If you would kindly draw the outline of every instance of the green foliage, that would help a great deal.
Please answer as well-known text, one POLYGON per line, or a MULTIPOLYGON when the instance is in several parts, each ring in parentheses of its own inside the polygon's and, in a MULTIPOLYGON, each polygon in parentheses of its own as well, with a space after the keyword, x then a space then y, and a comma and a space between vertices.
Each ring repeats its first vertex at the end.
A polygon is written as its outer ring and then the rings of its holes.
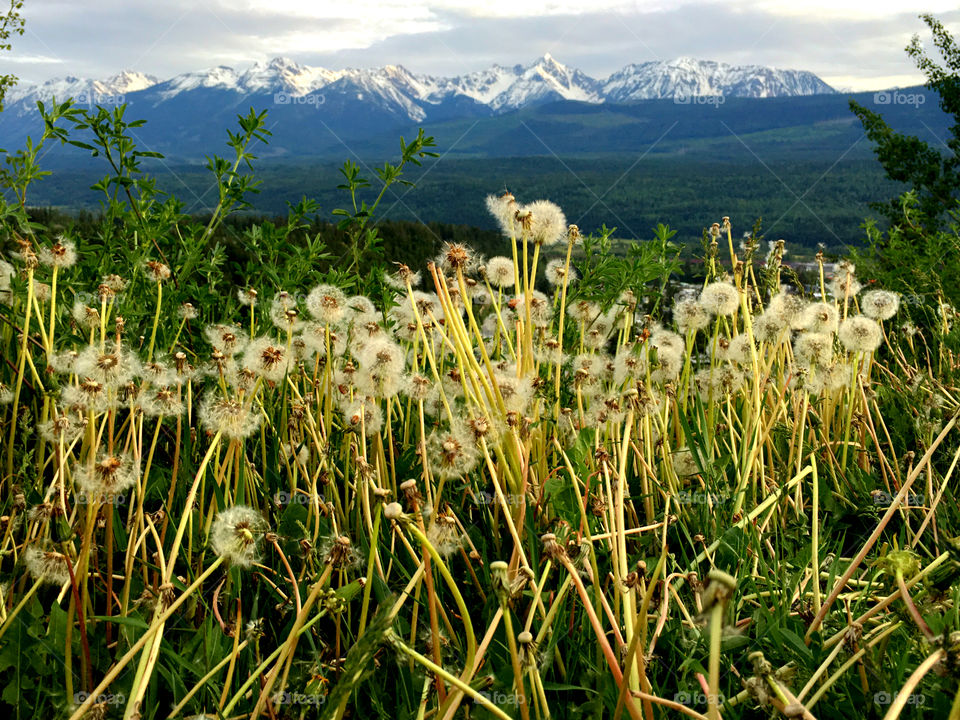
POLYGON ((880 286, 902 293, 909 313, 915 322, 926 327, 936 326, 941 313, 941 303, 946 302, 954 306, 960 306, 960 288, 954 280, 960 270, 960 206, 955 201, 944 209, 944 218, 938 230, 924 226, 925 219, 917 193, 911 190, 900 198, 899 219, 886 231, 880 229, 875 222, 869 221, 864 225, 868 241, 865 247, 852 251, 853 258, 859 263, 864 277, 880 286))
MULTIPOLYGON (((13 48, 9 40, 12 35, 23 35, 24 29, 24 19, 20 12, 23 5, 23 0, 10 0, 8 10, 0 18, 0 51, 9 51, 13 48)), ((0 113, 3 109, 3 102, 6 92, 18 81, 15 75, 3 73, 0 77, 0 113)))
MULTIPOLYGON (((941 66, 926 54, 919 37, 915 35, 906 51, 927 78, 926 86, 937 93, 941 109, 953 118, 954 123, 945 144, 949 154, 916 137, 895 132, 879 114, 854 101, 849 102, 851 109, 862 122, 867 136, 875 145, 875 152, 889 178, 906 184, 916 192, 917 205, 911 225, 930 231, 938 230, 952 207, 960 189, 960 63, 960 48, 953 37, 936 18, 928 13, 920 16, 932 33, 934 44, 944 59, 945 66, 941 66)), ((902 202, 898 197, 887 202, 874 205, 894 224, 902 220, 902 202)))
POLYGON ((370 180, 361 176, 359 166, 350 160, 346 161, 340 171, 346 182, 336 187, 349 193, 352 209, 335 209, 332 214, 343 218, 336 226, 347 233, 350 264, 346 267, 346 274, 361 271, 369 261, 383 259, 379 246, 380 240, 378 229, 370 224, 370 220, 389 189, 392 185, 410 186, 414 184, 403 177, 404 167, 409 164, 419 166, 424 157, 437 157, 437 154, 426 149, 435 146, 433 138, 425 136, 422 128, 415 139, 408 144, 401 136, 401 154, 399 163, 395 165, 385 162, 383 168, 374 169, 382 187, 369 206, 366 200, 357 198, 361 190, 371 187, 370 180))

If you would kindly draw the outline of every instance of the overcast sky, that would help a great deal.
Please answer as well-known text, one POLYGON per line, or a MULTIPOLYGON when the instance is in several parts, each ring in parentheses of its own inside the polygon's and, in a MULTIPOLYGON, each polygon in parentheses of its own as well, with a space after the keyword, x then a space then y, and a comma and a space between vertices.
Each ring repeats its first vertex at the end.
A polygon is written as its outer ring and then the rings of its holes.
POLYGON ((306 64, 335 68, 401 64, 415 72, 450 76, 498 64, 527 64, 546 52, 594 77, 603 77, 627 64, 684 55, 739 64, 759 64, 812 71, 838 89, 867 90, 922 83, 923 78, 903 49, 917 32, 929 48, 930 35, 917 13, 930 11, 954 33, 960 32, 960 12, 953 1, 929 0, 922 6, 908 0, 816 0, 798 3, 781 0, 656 0, 652 1, 494 0, 341 0, 337 2, 290 0, 25 0, 26 33, 14 41, 14 52, 0 55, 0 73, 12 72, 30 83, 68 74, 101 79, 127 68, 167 78, 179 73, 223 64, 238 68, 281 55, 306 64))

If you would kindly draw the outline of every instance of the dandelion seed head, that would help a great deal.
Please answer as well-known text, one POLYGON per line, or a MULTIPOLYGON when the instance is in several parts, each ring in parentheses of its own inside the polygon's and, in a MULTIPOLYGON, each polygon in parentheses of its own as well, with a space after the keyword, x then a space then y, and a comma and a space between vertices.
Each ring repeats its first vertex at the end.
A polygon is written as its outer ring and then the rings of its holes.
POLYGON ((88 330, 99 328, 100 324, 100 314, 98 310, 88 306, 80 300, 76 300, 72 306, 71 315, 77 326, 83 329, 88 330))
POLYGON ((753 319, 752 324, 754 337, 761 342, 773 344, 778 343, 783 339, 789 327, 787 318, 782 313, 772 312, 764 312, 753 319))
POLYGON ((80 490, 90 498, 110 502, 117 495, 121 494, 136 484, 139 479, 139 465, 128 455, 105 455, 97 458, 92 466, 85 464, 78 464, 74 474, 76 483, 80 490))
POLYGON ((144 268, 149 278, 158 283, 165 282, 171 278, 171 270, 166 264, 156 261, 151 260, 144 263, 144 268))
POLYGON ((802 329, 805 325, 807 319, 806 310, 807 304, 801 297, 785 292, 781 292, 772 297, 765 312, 778 314, 782 317, 785 324, 792 329, 802 329))
POLYGON ((109 293, 115 296, 125 290, 128 284, 124 278, 116 274, 108 274, 103 279, 100 285, 100 288, 104 289, 109 293))
POLYGON ((331 536, 323 537, 318 547, 318 553, 323 559, 324 563, 338 570, 357 569, 361 567, 363 560, 363 556, 354 546, 350 538, 346 535, 331 536))
POLYGON ((644 344, 637 342, 619 348, 614 359, 614 366, 613 381, 615 386, 622 386, 625 382, 642 381, 645 377, 646 372, 649 365, 648 350, 644 344))
POLYGON ((211 549, 219 556, 224 557, 232 566, 249 569, 258 558, 258 543, 268 527, 262 516, 254 509, 243 505, 236 505, 218 513, 211 528, 209 542, 211 549))
POLYGON ((584 300, 580 300, 570 304, 567 314, 581 326, 585 326, 592 322, 601 314, 600 306, 595 303, 584 300))
POLYGON ((655 369, 651 374, 651 381, 660 384, 664 384, 673 381, 679 376, 683 366, 683 352, 668 346, 657 349, 655 369))
POLYGON ((248 344, 243 356, 242 367, 270 382, 276 383, 282 381, 285 376, 291 369, 291 364, 286 345, 269 336, 260 336, 248 344))
POLYGON ((386 274, 384 279, 386 284, 393 289, 403 292, 406 290, 408 283, 411 288, 419 286, 422 278, 420 271, 414 271, 404 263, 397 263, 397 270, 393 273, 386 274))
POLYGON ((692 452, 685 446, 683 446, 672 453, 671 458, 675 474, 680 478, 694 475, 700 472, 692 452))
POLYGON ((279 330, 292 333, 301 330, 303 323, 296 297, 286 291, 280 291, 275 296, 270 306, 269 315, 272 324, 279 330))
POLYGON ((436 478, 443 479, 462 476, 469 473, 476 465, 479 459, 479 454, 472 436, 465 427, 457 424, 453 428, 433 431, 427 440, 427 456, 431 470, 436 478))
MULTIPOLYGON (((327 336, 328 326, 322 323, 314 321, 308 321, 304 325, 300 336, 309 349, 321 358, 327 358, 327 336)), ((330 353, 333 358, 341 358, 345 355, 347 348, 347 333, 330 328, 329 333, 330 353)))
POLYGON ((681 334, 685 335, 692 331, 702 330, 710 324, 710 315, 705 309, 701 303, 695 300, 688 299, 679 301, 674 305, 673 314, 678 330, 681 334))
POLYGON ((258 297, 258 292, 253 288, 237 288, 237 298, 241 305, 249 307, 253 307, 256 305, 258 297))
POLYGON ((529 227, 530 237, 535 244, 550 246, 566 238, 567 234, 567 221, 560 207, 551 201, 543 200, 538 200, 524 206, 523 210, 530 214, 529 227))
POLYGON ((195 306, 192 303, 186 302, 181 304, 178 310, 178 314, 181 319, 189 321, 198 317, 198 312, 195 306))
POLYGON ((0 301, 9 302, 11 298, 11 280, 16 276, 16 270, 11 264, 4 260, 0 259, 0 301))
POLYGON ((658 328, 653 331, 649 338, 650 345, 657 349, 660 354, 665 352, 682 356, 685 350, 685 343, 682 337, 676 333, 662 328, 658 328))
POLYGON ((41 247, 37 253, 38 261, 43 265, 58 268, 68 268, 73 266, 77 260, 77 254, 75 244, 70 240, 60 237, 49 247, 41 247))
POLYGON ((43 549, 35 545, 32 545, 25 550, 23 557, 27 570, 34 579, 40 582, 52 584, 58 586, 62 586, 70 582, 70 575, 67 563, 67 559, 63 554, 50 549, 43 549))
POLYGON ((853 316, 846 319, 839 325, 838 338, 843 345, 849 352, 872 352, 880 346, 883 338, 881 328, 875 320, 862 316, 853 316))
POLYGON ((800 365, 808 368, 812 366, 824 367, 830 364, 833 358, 833 334, 809 332, 800 333, 794 342, 794 355, 800 365))
POLYGON ((399 375, 404 371, 405 362, 403 350, 395 343, 386 337, 382 337, 371 340, 364 345, 362 354, 357 355, 357 359, 361 367, 374 369, 386 374, 399 375))
POLYGON ((730 340, 728 345, 724 354, 724 359, 731 362, 743 365, 752 363, 750 336, 745 333, 741 334, 730 340))
POLYGON ((423 322, 429 321, 431 316, 438 321, 444 319, 444 314, 442 306, 438 297, 435 293, 429 293, 421 291, 414 291, 413 296, 413 300, 417 310, 420 315, 423 322))
POLYGON ((80 352, 74 364, 74 370, 76 374, 95 381, 104 385, 116 386, 123 385, 131 381, 140 371, 140 363, 138 358, 130 351, 122 347, 115 347, 102 352, 98 346, 89 346, 80 352))
POLYGON ((44 303, 48 302, 51 298, 52 293, 52 289, 50 285, 46 283, 40 282, 35 279, 33 281, 33 289, 34 295, 39 302, 44 303))
POLYGON ((453 516, 445 513, 438 513, 430 527, 427 534, 428 539, 441 557, 449 557, 461 547, 463 542, 463 537, 453 516))
POLYGON ((435 383, 425 375, 418 373, 413 373, 405 378, 402 392, 414 402, 426 400, 435 383))
MULTIPOLYGON (((535 328, 546 328, 549 324, 553 315, 553 306, 550 300, 543 292, 536 290, 532 290, 530 300, 530 316, 531 322, 535 328)), ((518 296, 513 302, 515 312, 521 316, 525 316, 526 308, 525 296, 518 296)))
POLYGON ((102 412, 111 406, 111 400, 103 384, 91 379, 84 379, 78 385, 68 384, 61 389, 61 402, 64 407, 83 413, 92 412, 97 413, 102 412))
POLYGON ((523 413, 527 408, 534 394, 534 386, 529 377, 518 378, 515 372, 495 372, 494 382, 495 381, 505 405, 505 409, 509 412, 523 413))
POLYGON ((343 411, 344 424, 347 428, 359 432, 362 426, 367 437, 379 433, 382 428, 383 416, 379 403, 372 399, 355 400, 347 404, 343 411))
POLYGON ((230 356, 242 352, 248 343, 248 335, 236 324, 213 324, 205 327, 203 333, 205 338, 213 348, 218 349, 223 355, 230 356))
POLYGON ((712 315, 727 316, 734 314, 739 306, 739 292, 735 286, 728 282, 716 281, 706 286, 701 293, 699 301, 704 310, 712 315))
POLYGON ((515 283, 515 269, 512 259, 502 256, 496 256, 489 259, 482 267, 481 273, 490 283, 493 288, 502 288, 515 283))
POLYGON ((565 261, 558 258, 548 262, 545 271, 545 279, 552 287, 561 287, 565 282, 569 286, 574 285, 579 278, 577 271, 573 266, 567 267, 565 261))
POLYGON ((829 290, 836 299, 842 300, 846 297, 851 298, 859 293, 862 288, 862 284, 853 276, 853 266, 849 265, 849 273, 841 271, 836 277, 832 279, 828 287, 829 290))
POLYGON ((501 230, 505 236, 510 237, 515 234, 515 229, 514 219, 516 214, 517 206, 514 196, 508 192, 500 196, 490 195, 486 197, 486 206, 488 210, 497 222, 501 230))
POLYGON ((897 312, 899 308, 900 298, 898 294, 894 292, 882 290, 873 290, 865 293, 861 300, 861 311, 868 317, 877 320, 887 320, 893 317, 897 312))
POLYGON ((210 390, 201 403, 199 410, 199 415, 202 425, 212 432, 221 432, 227 439, 243 439, 248 437, 256 431, 260 424, 261 417, 250 404, 222 397, 217 390, 210 390))
POLYGON ((176 387, 164 384, 154 387, 147 391, 141 399, 141 405, 145 414, 154 417, 176 417, 182 415, 185 410, 185 406, 179 395, 176 387))
POLYGON ((839 321, 839 311, 833 303, 818 302, 808 304, 804 311, 804 327, 815 333, 825 333, 834 334, 837 332, 839 321))

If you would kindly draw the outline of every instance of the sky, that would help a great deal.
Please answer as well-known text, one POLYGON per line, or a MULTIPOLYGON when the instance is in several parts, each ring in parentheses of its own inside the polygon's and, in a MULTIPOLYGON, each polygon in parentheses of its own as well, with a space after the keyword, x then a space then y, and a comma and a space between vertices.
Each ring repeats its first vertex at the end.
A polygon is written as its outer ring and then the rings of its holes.
POLYGON ((924 78, 903 50, 915 33, 931 48, 930 33, 917 14, 930 11, 954 34, 960 33, 960 13, 954 1, 928 0, 922 8, 909 0, 815 0, 808 2, 773 0, 662 0, 626 2, 619 0, 487 0, 341 0, 337 2, 293 0, 26 0, 23 12, 26 22, 24 36, 13 38, 13 52, 0 54, 0 74, 11 72, 27 83, 68 75, 100 80, 123 70, 135 70, 166 79, 180 73, 224 65, 240 69, 277 56, 332 69, 400 64, 417 73, 450 76, 500 65, 527 64, 548 52, 561 62, 600 79, 628 64, 686 56, 737 64, 756 64, 812 71, 838 90, 874 90, 920 84, 924 78))

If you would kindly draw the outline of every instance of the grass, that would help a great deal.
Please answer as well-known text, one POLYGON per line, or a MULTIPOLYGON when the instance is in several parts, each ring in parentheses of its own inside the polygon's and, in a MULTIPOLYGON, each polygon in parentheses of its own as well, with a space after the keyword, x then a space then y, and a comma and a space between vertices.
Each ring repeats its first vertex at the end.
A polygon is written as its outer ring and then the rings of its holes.
MULTIPOLYGON (((504 230, 503 257, 485 260, 454 243, 425 268, 374 269, 357 248, 353 273, 317 277, 299 264, 294 235, 263 239, 287 250, 277 267, 247 268, 242 286, 210 285, 218 267, 189 252, 209 232, 131 194, 113 205, 98 239, 62 238, 23 222, 25 189, 4 216, 17 253, 0 273, 2 517, 0 521, 0 700, 14 717, 161 717, 662 718, 960 716, 957 509, 954 474, 959 457, 954 310, 942 303, 918 330, 894 294, 861 288, 852 265, 819 280, 819 300, 781 289, 782 243, 765 256, 751 238, 735 248, 730 221, 714 224, 706 246, 707 277, 701 292, 664 301, 670 273, 668 233, 627 260, 611 260, 548 204, 525 206, 504 195, 487 203, 504 230), (101 275, 126 237, 139 258, 117 274, 101 275), (133 232, 165 221, 167 233, 133 232)), ((220 196, 224 214, 242 198, 224 178, 220 196)), ((360 201, 343 214, 365 232, 368 214, 360 201)))

